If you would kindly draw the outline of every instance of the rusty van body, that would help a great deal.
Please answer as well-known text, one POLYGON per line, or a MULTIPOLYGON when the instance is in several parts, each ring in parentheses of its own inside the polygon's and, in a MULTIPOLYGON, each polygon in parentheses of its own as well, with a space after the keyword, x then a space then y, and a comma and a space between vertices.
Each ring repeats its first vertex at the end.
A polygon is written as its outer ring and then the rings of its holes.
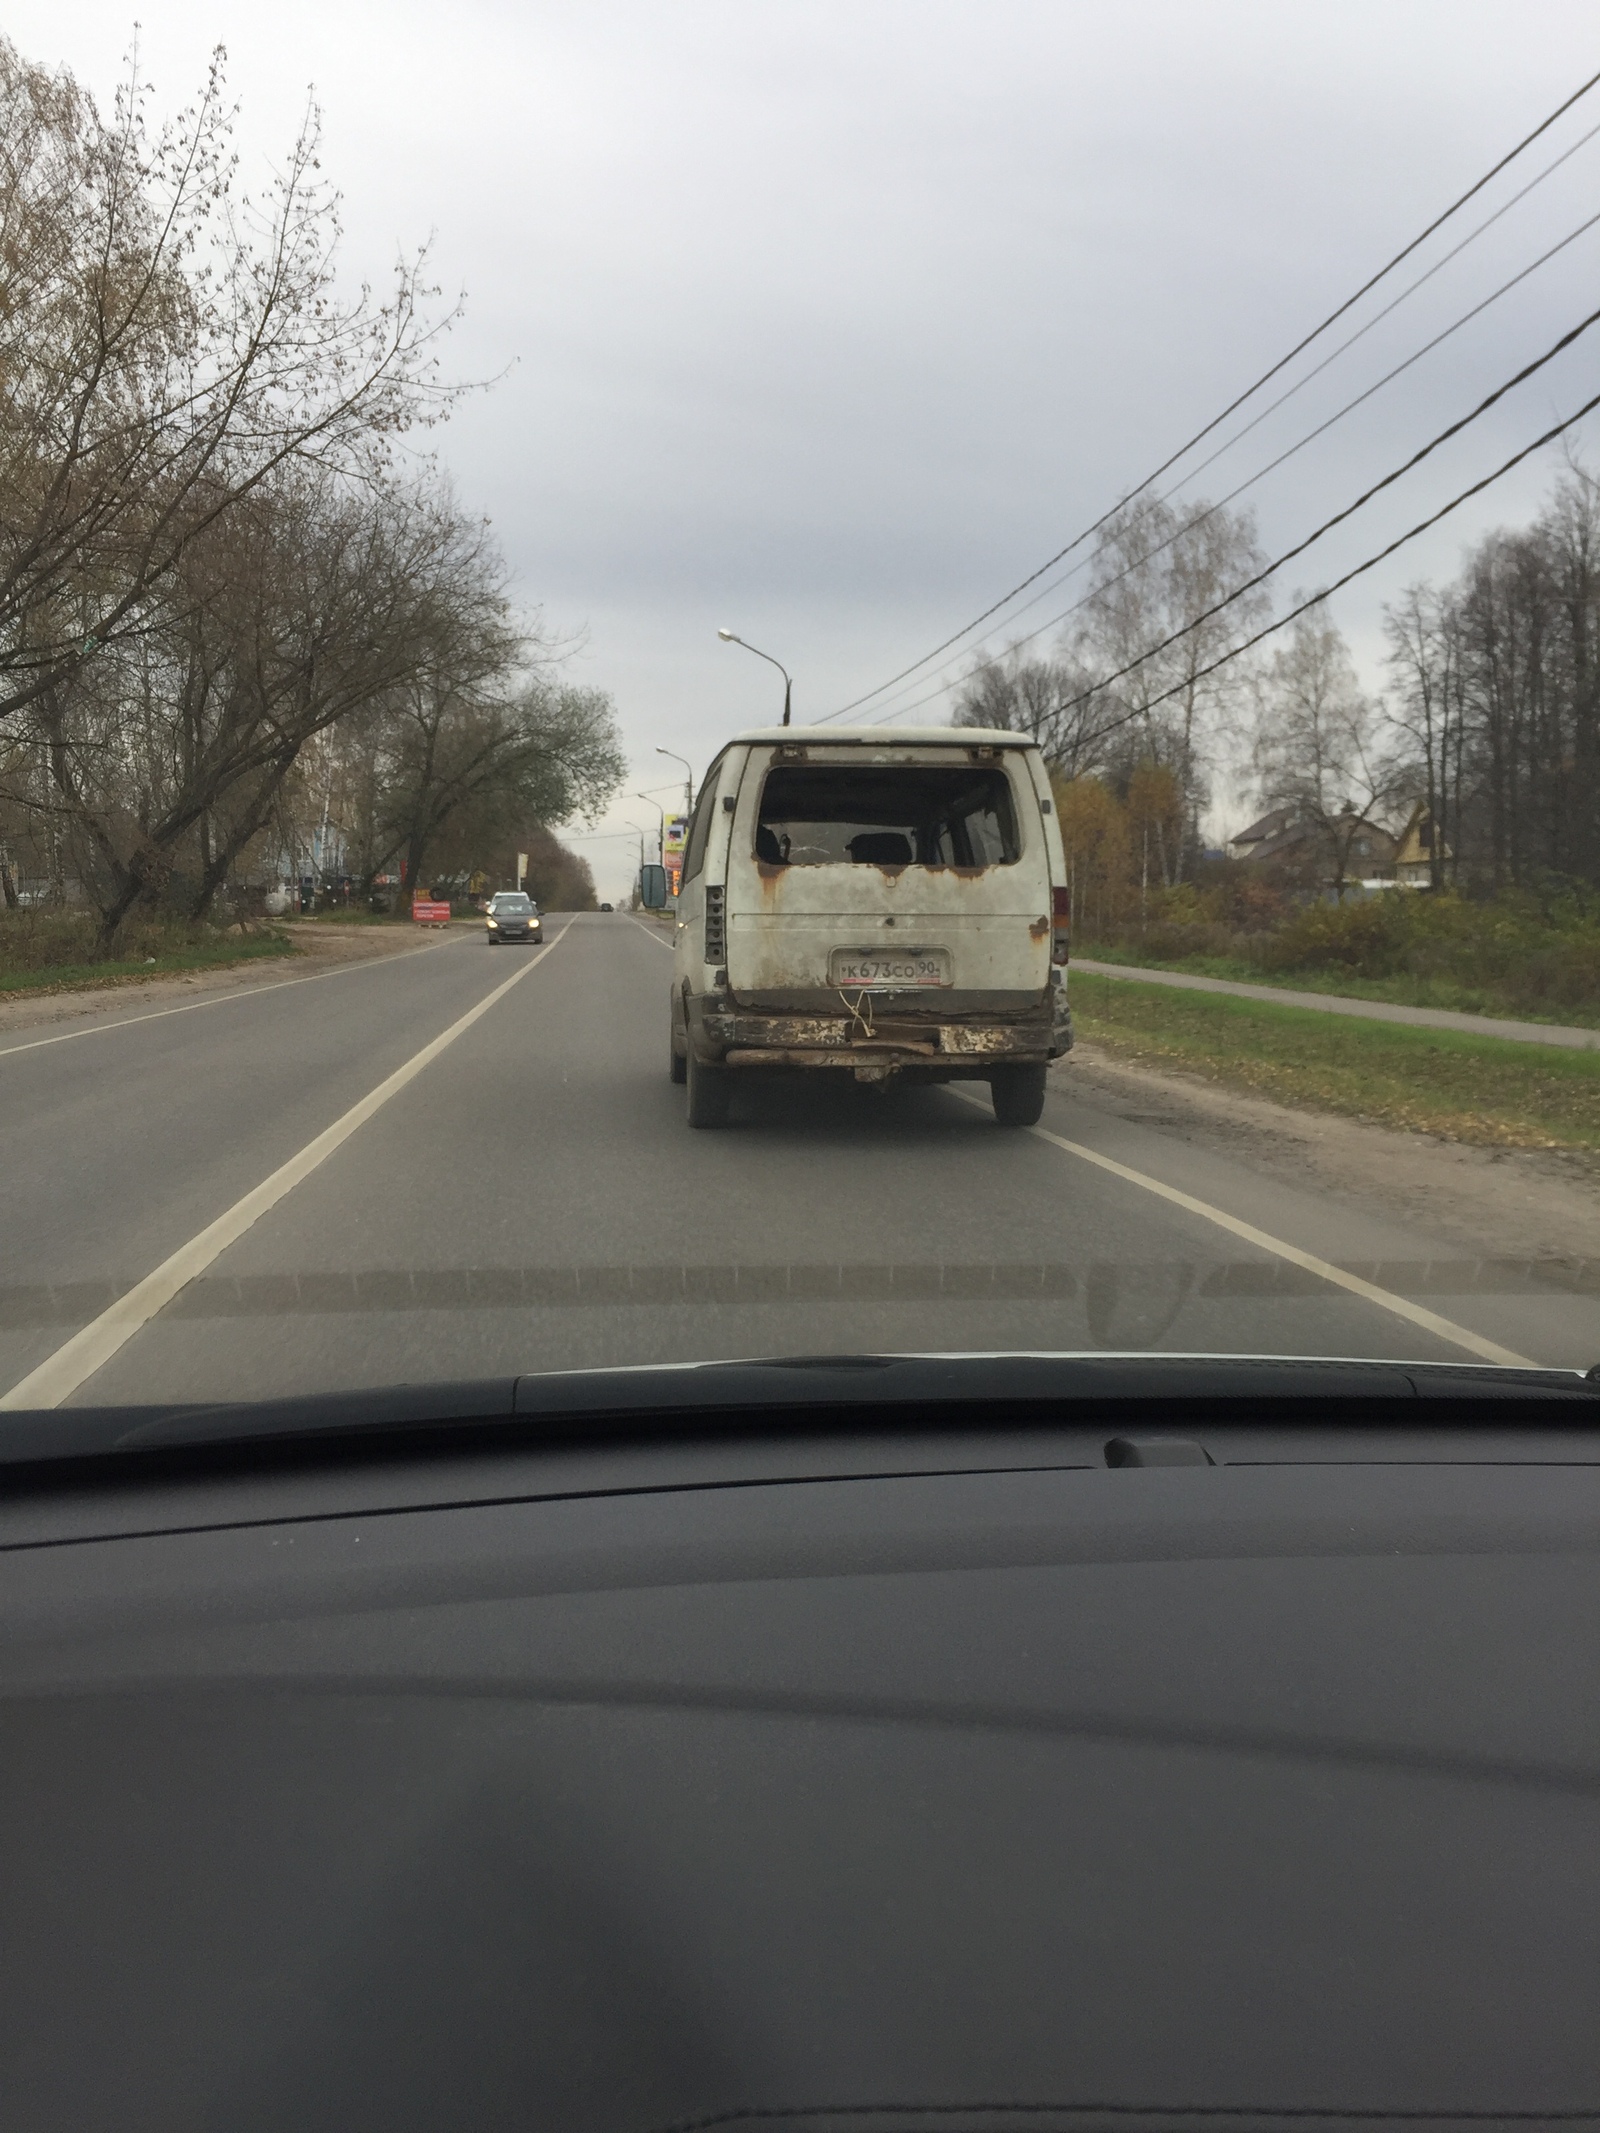
POLYGON ((670 1007, 672 1078, 688 1082, 690 1124, 719 1124, 736 1077, 786 1068, 845 1074, 860 1082, 986 1080, 1001 1124, 1031 1124, 1043 1105, 1046 1066, 1072 1045, 1066 986, 1068 900, 1061 841, 1042 757, 1025 735, 973 729, 790 728, 750 731, 731 741, 708 770, 689 828, 678 904, 670 1007))

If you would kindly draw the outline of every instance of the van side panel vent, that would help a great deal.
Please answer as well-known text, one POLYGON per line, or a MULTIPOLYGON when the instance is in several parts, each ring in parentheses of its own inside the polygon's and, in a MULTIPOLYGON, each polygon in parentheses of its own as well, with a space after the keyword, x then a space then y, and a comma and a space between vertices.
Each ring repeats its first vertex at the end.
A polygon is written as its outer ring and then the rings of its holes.
POLYGON ((726 961, 726 942, 724 908, 725 890, 723 886, 707 886, 705 893, 705 930, 704 961, 709 964, 720 964, 726 961))

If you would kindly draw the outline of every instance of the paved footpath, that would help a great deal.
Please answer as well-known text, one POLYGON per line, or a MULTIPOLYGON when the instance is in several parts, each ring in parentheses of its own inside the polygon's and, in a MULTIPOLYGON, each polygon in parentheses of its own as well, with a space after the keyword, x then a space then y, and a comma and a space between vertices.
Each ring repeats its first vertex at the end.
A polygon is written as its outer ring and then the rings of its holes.
POLYGON ((1098 976, 1229 995, 1339 1015, 1464 1032, 1468 1034, 1571 1049, 1600 1050, 1600 1029, 1537 1023, 1225 980, 1165 969, 1137 967, 1073 957, 1072 970, 1098 976))

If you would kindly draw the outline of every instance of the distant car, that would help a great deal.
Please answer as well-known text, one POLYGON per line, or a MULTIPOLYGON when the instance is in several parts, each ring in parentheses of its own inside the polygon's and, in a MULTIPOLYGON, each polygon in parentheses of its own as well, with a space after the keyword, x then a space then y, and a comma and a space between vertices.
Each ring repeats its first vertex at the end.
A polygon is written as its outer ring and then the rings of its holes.
POLYGON ((602 912, 609 913, 613 911, 613 905, 608 902, 602 902, 599 907, 602 912))
POLYGON ((491 897, 485 909, 487 943, 492 946, 506 940, 542 941, 542 921, 536 904, 526 894, 518 892, 500 892, 491 897))

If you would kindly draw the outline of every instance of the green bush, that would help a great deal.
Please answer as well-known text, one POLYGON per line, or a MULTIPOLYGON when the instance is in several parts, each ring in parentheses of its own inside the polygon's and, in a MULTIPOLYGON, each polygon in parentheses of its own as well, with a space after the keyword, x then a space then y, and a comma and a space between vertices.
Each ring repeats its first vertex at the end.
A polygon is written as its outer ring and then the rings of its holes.
POLYGON ((1600 905, 1580 894, 1562 891, 1542 899, 1523 892, 1480 901, 1452 894, 1395 890, 1345 901, 1285 907, 1276 925, 1230 923, 1219 910, 1238 899, 1207 888, 1152 897, 1149 922, 1124 926, 1103 943, 1082 943, 1089 954, 1100 945, 1126 961, 1208 968, 1213 975, 1254 976, 1291 984, 1298 976, 1326 989, 1383 987, 1383 996, 1515 1014, 1593 1017, 1600 1009, 1600 905))

